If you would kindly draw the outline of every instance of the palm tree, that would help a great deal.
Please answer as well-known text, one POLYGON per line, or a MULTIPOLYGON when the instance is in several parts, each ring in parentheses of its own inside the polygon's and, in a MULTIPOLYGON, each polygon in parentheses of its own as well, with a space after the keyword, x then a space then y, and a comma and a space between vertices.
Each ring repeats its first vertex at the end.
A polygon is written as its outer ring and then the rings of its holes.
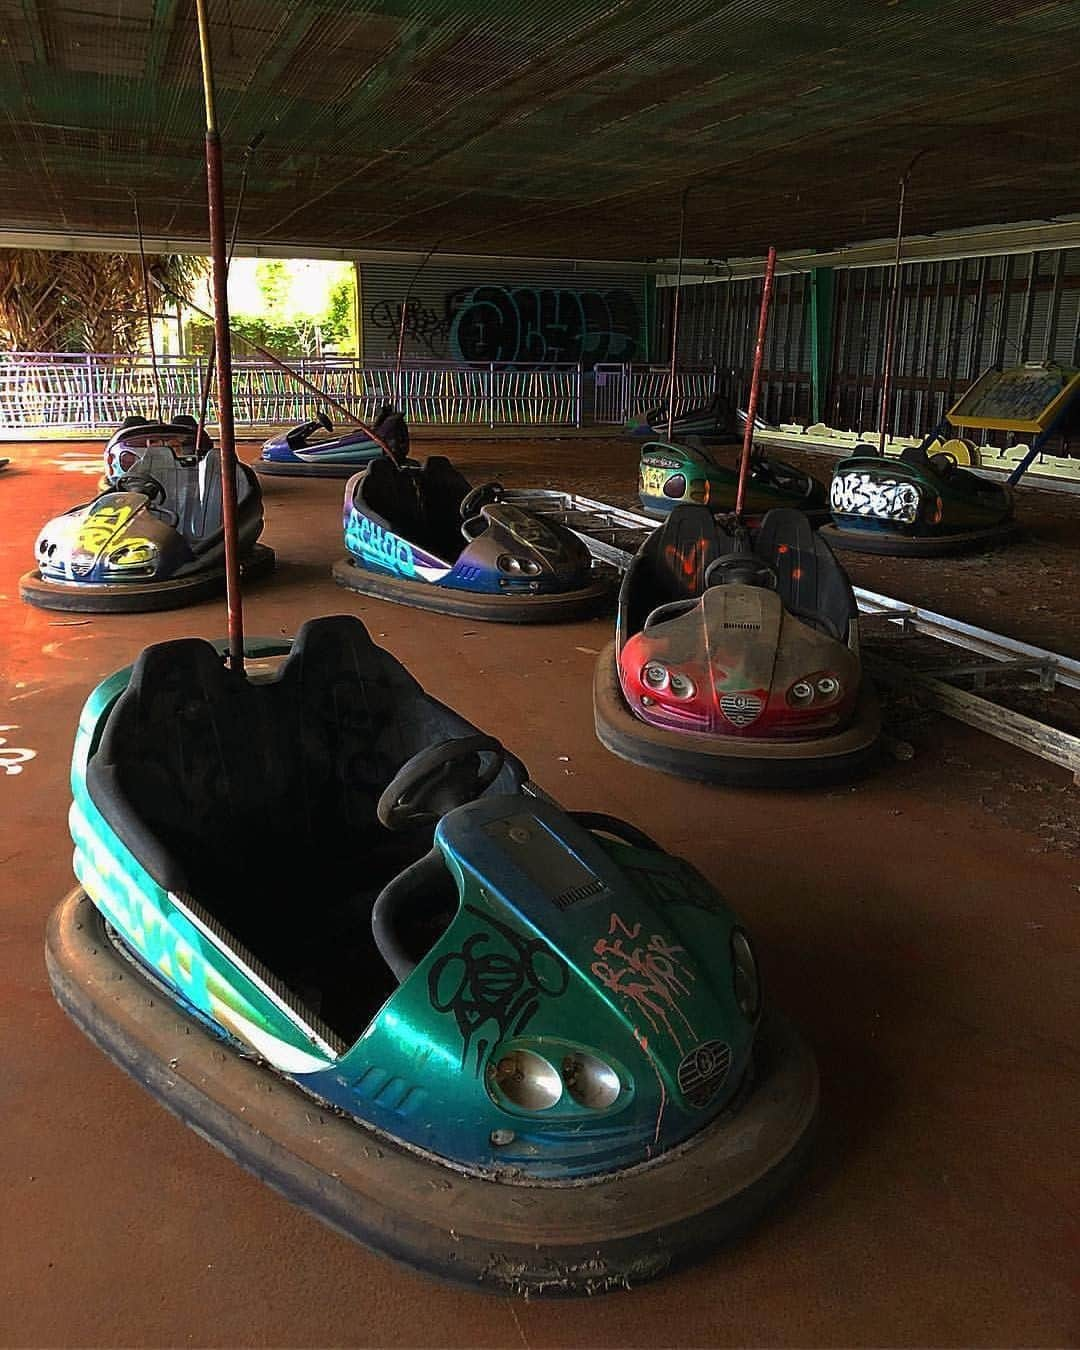
MULTIPOLYGON (((134 355, 145 348, 148 338, 141 269, 138 254, 2 249, 0 253, 0 347, 24 351, 93 351, 134 355)), ((148 256, 147 265, 172 289, 187 296, 208 270, 205 258, 172 254, 148 256)), ((151 289, 153 306, 160 307, 160 293, 151 289)))

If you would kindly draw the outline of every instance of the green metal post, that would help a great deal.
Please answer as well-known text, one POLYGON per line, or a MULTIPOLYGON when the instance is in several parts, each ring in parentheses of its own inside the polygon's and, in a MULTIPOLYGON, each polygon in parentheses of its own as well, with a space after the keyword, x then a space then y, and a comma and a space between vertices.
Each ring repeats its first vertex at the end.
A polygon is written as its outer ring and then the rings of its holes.
POLYGON ((810 315, 810 358, 812 421, 816 423, 823 420, 829 376, 832 345, 835 276, 833 268, 823 267, 811 270, 810 315))

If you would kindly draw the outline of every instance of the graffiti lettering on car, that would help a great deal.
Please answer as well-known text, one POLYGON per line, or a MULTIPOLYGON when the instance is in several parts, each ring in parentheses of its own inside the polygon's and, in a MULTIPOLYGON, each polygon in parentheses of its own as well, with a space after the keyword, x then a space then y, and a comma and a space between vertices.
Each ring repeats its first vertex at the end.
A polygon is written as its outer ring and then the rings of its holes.
POLYGON ((350 515, 346 531, 346 545, 349 549, 402 576, 411 577, 415 575, 415 561, 412 548, 407 542, 365 516, 353 511, 350 515))
POLYGON ((640 921, 630 926, 614 911, 610 917, 608 934, 594 942, 593 953, 601 959, 591 963, 592 973, 605 988, 629 1000, 640 1010, 655 1032, 666 1032, 682 1052, 683 1046, 682 1032, 692 1040, 696 1033, 680 1007, 680 1000, 689 994, 696 977, 685 959, 685 948, 668 940, 661 934, 653 933, 643 945, 628 946, 638 941, 642 931, 640 921))
POLYGON ((867 516, 913 524, 917 516, 920 496, 918 487, 914 484, 893 479, 877 479, 867 472, 838 474, 833 479, 830 491, 830 501, 833 510, 839 513, 867 516))
POLYGON ((103 549, 117 532, 134 514, 133 508, 127 505, 102 506, 92 512, 80 526, 74 542, 74 551, 95 555, 103 549))
POLYGON ((529 939, 491 915, 469 904, 464 909, 489 927, 469 934, 458 951, 448 952, 432 965, 428 978, 429 999, 435 1011, 453 1014, 463 1041, 461 1064, 463 1070, 474 1048, 474 1071, 478 1076, 488 1050, 506 1036, 523 1033, 540 1006, 542 996, 559 997, 567 990, 570 971, 560 956, 543 939, 529 939))

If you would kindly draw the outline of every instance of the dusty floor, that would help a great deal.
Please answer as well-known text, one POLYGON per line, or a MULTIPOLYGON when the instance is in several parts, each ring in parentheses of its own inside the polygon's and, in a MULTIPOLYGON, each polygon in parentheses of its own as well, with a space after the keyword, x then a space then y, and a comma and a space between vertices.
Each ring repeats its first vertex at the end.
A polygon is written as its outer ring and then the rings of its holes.
MULTIPOLYGON (((13 1345, 663 1346, 668 1345, 1063 1345, 1080 1337, 1080 1192, 1075 1139, 1080 1100, 1077 976, 1080 864, 1001 804, 1002 786, 1025 774, 1075 820, 1077 795, 1058 772, 936 718, 925 725, 912 763, 887 762, 873 779, 825 794, 741 792, 696 787, 628 766, 608 756, 593 739, 589 675, 609 621, 542 630, 487 627, 363 600, 333 588, 327 568, 341 550, 338 482, 268 482, 266 535, 281 560, 276 577, 252 588, 246 606, 249 633, 290 633, 310 614, 354 611, 432 690, 520 753, 540 783, 570 806, 608 810, 637 822, 714 878, 757 936, 772 998, 799 1022, 820 1056, 825 1116, 814 1164, 790 1203, 746 1240, 694 1270, 638 1291, 574 1304, 512 1304, 434 1285, 358 1249, 289 1206, 177 1123, 88 1044, 52 1003, 42 963, 42 930, 49 909, 71 884, 66 769, 78 710, 89 688, 155 638, 222 632, 224 612, 215 602, 160 616, 90 618, 33 611, 17 602, 17 582, 44 518, 88 495, 100 447, 17 447, 0 487, 0 768, 32 749, 19 774, 0 774, 3 922, 0 926, 0 1310, 0 1342, 13 1345)), ((1059 498, 1031 512, 1045 549, 1026 544, 988 563, 923 563, 909 574, 869 560, 853 569, 862 583, 1076 654, 1079 500, 1059 498)), ((471 476, 576 486, 600 497, 631 497, 635 447, 590 444, 591 468, 569 472, 583 447, 541 442, 453 448, 471 476)))

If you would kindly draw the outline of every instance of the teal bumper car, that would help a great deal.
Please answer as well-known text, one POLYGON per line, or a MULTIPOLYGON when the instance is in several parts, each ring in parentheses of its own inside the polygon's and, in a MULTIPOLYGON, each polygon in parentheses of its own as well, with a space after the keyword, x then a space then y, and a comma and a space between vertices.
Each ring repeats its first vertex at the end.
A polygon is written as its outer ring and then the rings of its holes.
POLYGON ((473 1287, 523 1295, 591 1293, 631 1286, 697 1257, 753 1220, 793 1178, 806 1154, 818 1103, 815 1060, 782 1016, 766 1007, 750 937, 702 875, 620 820, 563 810, 535 787, 513 755, 425 692, 354 618, 309 621, 292 644, 251 642, 246 673, 226 668, 218 647, 197 638, 158 643, 92 693, 81 716, 73 758, 71 824, 79 886, 55 910, 47 934, 48 971, 58 1001, 89 1037, 181 1119, 267 1182, 341 1231, 402 1262, 473 1287))

